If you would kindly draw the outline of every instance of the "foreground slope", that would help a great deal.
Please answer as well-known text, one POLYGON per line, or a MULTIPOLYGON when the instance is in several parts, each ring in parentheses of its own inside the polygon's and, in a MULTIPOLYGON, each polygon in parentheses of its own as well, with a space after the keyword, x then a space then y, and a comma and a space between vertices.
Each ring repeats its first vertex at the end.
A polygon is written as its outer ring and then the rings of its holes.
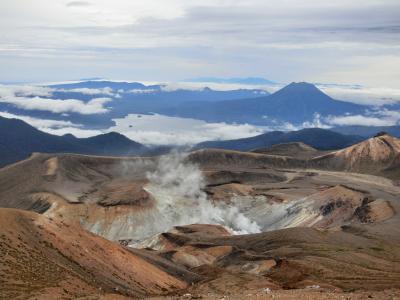
POLYGON ((0 255, 1 259, 0 270, 0 286, 1 296, 6 299, 31 297, 74 298, 95 294, 116 293, 136 297, 143 297, 144 295, 159 294, 187 287, 186 282, 169 274, 119 245, 92 234, 86 231, 58 220, 40 215, 35 213, 11 209, 0 209, 0 255))
POLYGON ((279 289, 320 288, 330 290, 367 290, 371 291, 395 288, 400 289, 399 239, 392 240, 384 237, 377 239, 376 235, 362 231, 359 225, 347 226, 341 230, 331 231, 323 231, 310 228, 293 228, 258 234, 232 236, 217 227, 213 231, 210 225, 192 225, 183 227, 177 227, 173 230, 159 236, 154 244, 159 254, 196 272, 205 275, 208 279, 190 288, 193 293, 216 293, 228 295, 241 294, 245 289, 248 294, 250 290, 259 292, 268 287, 273 290, 279 289))

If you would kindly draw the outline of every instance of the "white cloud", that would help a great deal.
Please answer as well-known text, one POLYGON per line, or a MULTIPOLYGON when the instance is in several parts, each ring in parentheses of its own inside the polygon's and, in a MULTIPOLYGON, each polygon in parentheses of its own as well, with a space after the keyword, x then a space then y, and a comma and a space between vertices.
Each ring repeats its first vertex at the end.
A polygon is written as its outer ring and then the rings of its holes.
POLYGON ((331 127, 332 126, 327 125, 319 113, 315 113, 313 119, 313 120, 305 122, 302 124, 302 128, 323 128, 327 129, 331 127))
POLYGON ((0 83, 0 98, 3 97, 12 97, 16 95, 21 97, 32 96, 51 97, 54 90, 54 89, 47 87, 31 85, 1 85, 0 83))
POLYGON ((358 86, 338 85, 318 85, 319 88, 333 98, 336 99, 363 105, 368 105, 379 106, 396 103, 400 103, 400 88, 379 88, 358 86))
POLYGON ((106 88, 93 89, 95 88, 84 88, 64 89, 57 89, 57 91, 64 92, 68 92, 79 93, 87 95, 99 95, 112 96, 110 97, 115 96, 115 93, 114 93, 112 88, 108 87, 104 87, 106 88))
POLYGON ((55 135, 59 135, 61 136, 67 134, 71 134, 77 137, 81 138, 85 138, 95 136, 103 133, 105 132, 101 130, 83 129, 85 128, 73 127, 63 127, 61 128, 42 128, 41 130, 48 133, 55 135))
POLYGON ((332 117, 327 120, 331 125, 342 126, 352 125, 373 126, 389 126, 394 125, 397 123, 395 121, 386 119, 382 119, 377 117, 371 117, 359 115, 354 115, 352 116, 346 116, 332 117))
POLYGON ((90 2, 84 1, 71 1, 66 4, 67 7, 81 7, 90 6, 91 4, 90 2))
POLYGON ((0 97, 0 102, 7 103, 24 110, 32 110, 47 111, 55 113, 76 113, 85 115, 96 114, 101 114, 110 111, 103 105, 112 100, 111 98, 95 98, 85 103, 84 101, 73 99, 68 99, 64 100, 56 99, 42 98, 36 96, 32 98, 27 97, 8 96, 4 97, 0 97))
POLYGON ((69 121, 48 119, 41 119, 28 116, 14 114, 6 112, 0 112, 0 117, 8 118, 13 119, 19 119, 44 132, 56 135, 63 135, 68 133, 72 134, 77 137, 83 138, 92 136, 97 135, 104 132, 100 130, 96 130, 84 129, 82 124, 75 124, 69 121))
POLYGON ((158 90, 154 89, 134 89, 127 91, 128 93, 137 94, 150 94, 158 92, 158 90))
MULTIPOLYGON (((24 85, 0 85, 0 102, 10 104, 18 108, 26 110, 34 110, 47 111, 55 113, 76 113, 85 115, 94 114, 100 114, 108 112, 108 110, 104 105, 113 100, 110 98, 94 98, 87 102, 75 99, 69 99, 63 100, 59 99, 43 98, 44 97, 51 97, 53 92, 57 89, 42 86, 24 85)), ((100 89, 88 89, 87 88, 70 90, 88 95, 105 94, 107 95, 112 94, 112 90, 108 88, 100 89)), ((59 90, 63 92, 67 90, 59 90)))
POLYGON ((266 128, 259 127, 247 124, 207 123, 203 121, 194 119, 186 118, 170 117, 156 114, 152 115, 146 115, 130 114, 122 119, 114 119, 116 125, 108 130, 119 132, 134 140, 144 144, 165 145, 183 145, 194 144, 208 140, 218 140, 233 139, 254 136, 263 133, 266 128))
POLYGON ((118 0, 112 1, 102 0, 90 1, 90 5, 85 1, 61 1, 41 0, 29 1, 1 0, 0 5, 0 33, 3 42, 0 48, 1 80, 63 79, 102 75, 109 77, 160 79, 174 80, 195 76, 233 76, 260 75, 281 81, 319 80, 348 81, 365 84, 396 86, 399 73, 399 0, 338 0, 334 2, 309 0, 246 0, 203 1, 185 0, 118 0))
POLYGON ((41 130, 45 128, 60 128, 68 126, 71 127, 79 127, 83 125, 76 125, 69 121, 60 120, 46 119, 41 119, 28 116, 18 115, 6 112, 0 112, 0 116, 6 118, 15 119, 19 119, 41 130))
POLYGON ((345 126, 350 125, 373 126, 391 126, 399 124, 400 120, 400 111, 394 111, 386 109, 381 110, 377 110, 371 111, 366 115, 355 115, 335 116, 331 116, 327 117, 324 121, 331 126, 345 126))

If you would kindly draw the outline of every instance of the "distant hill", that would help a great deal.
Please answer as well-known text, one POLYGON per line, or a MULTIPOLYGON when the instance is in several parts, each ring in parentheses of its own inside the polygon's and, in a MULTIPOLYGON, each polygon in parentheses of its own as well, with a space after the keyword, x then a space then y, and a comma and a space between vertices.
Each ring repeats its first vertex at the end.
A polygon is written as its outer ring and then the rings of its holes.
POLYGON ((227 149, 231 150, 248 151, 268 147, 277 144, 296 142, 301 142, 320 150, 325 150, 338 149, 349 146, 362 140, 362 137, 358 136, 343 135, 329 130, 317 128, 310 128, 308 129, 304 129, 297 131, 288 132, 276 131, 270 132, 253 137, 233 140, 203 142, 196 145, 194 149, 211 148, 227 149))
POLYGON ((361 114, 365 112, 366 106, 335 100, 324 93, 312 84, 302 82, 300 83, 292 83, 278 91, 270 95, 252 98, 213 102, 206 105, 201 102, 190 102, 182 103, 179 107, 169 108, 163 111, 165 114, 200 119, 212 122, 246 123, 264 125, 282 124, 287 122, 301 126, 305 122, 313 121, 316 115, 322 116, 351 114, 361 114))
POLYGON ((208 77, 197 77, 199 78, 194 78, 185 80, 185 81, 190 82, 220 83, 235 84, 240 84, 259 85, 263 85, 274 84, 276 83, 272 81, 264 78, 256 77, 246 77, 242 78, 240 77, 230 78, 208 77))
POLYGON ((85 154, 102 155, 127 155, 140 154, 148 150, 144 145, 130 140, 121 134, 113 132, 89 138, 77 138, 72 135, 59 136, 48 134, 37 129, 20 120, 0 117, 0 167, 27 158, 32 152, 59 153, 65 152, 85 154))
POLYGON ((74 83, 70 83, 60 84, 51 85, 51 87, 56 88, 69 89, 88 88, 93 89, 106 88, 106 87, 118 90, 121 89, 127 90, 134 89, 150 89, 151 87, 152 86, 147 87, 147 86, 141 83, 135 82, 118 82, 114 81, 96 80, 90 80, 88 81, 83 81, 74 83))
POLYGON ((325 152, 316 149, 312 147, 301 142, 292 142, 290 143, 276 144, 266 148, 262 148, 253 150, 252 152, 262 154, 285 156, 292 157, 300 159, 308 159, 324 154, 325 152))

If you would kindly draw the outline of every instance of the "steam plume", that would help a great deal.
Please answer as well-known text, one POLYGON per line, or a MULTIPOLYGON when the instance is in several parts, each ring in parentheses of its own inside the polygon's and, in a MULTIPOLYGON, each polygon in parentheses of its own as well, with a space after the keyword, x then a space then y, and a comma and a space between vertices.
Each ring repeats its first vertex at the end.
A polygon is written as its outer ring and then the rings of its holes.
POLYGON ((167 231, 174 226, 198 223, 207 224, 219 224, 226 227, 236 234, 255 233, 260 232, 260 228, 257 223, 248 219, 237 207, 231 205, 221 204, 215 205, 207 198, 207 194, 204 192, 205 182, 204 178, 198 166, 185 159, 187 155, 175 152, 159 158, 157 167, 155 171, 147 174, 150 183, 147 189, 157 200, 157 213, 158 217, 151 230, 154 234, 167 231))

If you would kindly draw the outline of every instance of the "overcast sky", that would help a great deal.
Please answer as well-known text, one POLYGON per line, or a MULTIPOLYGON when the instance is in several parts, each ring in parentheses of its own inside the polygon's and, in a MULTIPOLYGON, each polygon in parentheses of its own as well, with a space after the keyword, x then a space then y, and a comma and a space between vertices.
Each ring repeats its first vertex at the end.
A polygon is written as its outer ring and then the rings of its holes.
POLYGON ((172 81, 200 76, 260 76, 280 82, 303 81, 331 83, 361 84, 373 87, 398 87, 400 82, 400 0, 267 0, 111 0, 76 1, 60 0, 0 0, 0 82, 35 82, 69 80, 90 77, 103 77, 112 79, 172 81))

